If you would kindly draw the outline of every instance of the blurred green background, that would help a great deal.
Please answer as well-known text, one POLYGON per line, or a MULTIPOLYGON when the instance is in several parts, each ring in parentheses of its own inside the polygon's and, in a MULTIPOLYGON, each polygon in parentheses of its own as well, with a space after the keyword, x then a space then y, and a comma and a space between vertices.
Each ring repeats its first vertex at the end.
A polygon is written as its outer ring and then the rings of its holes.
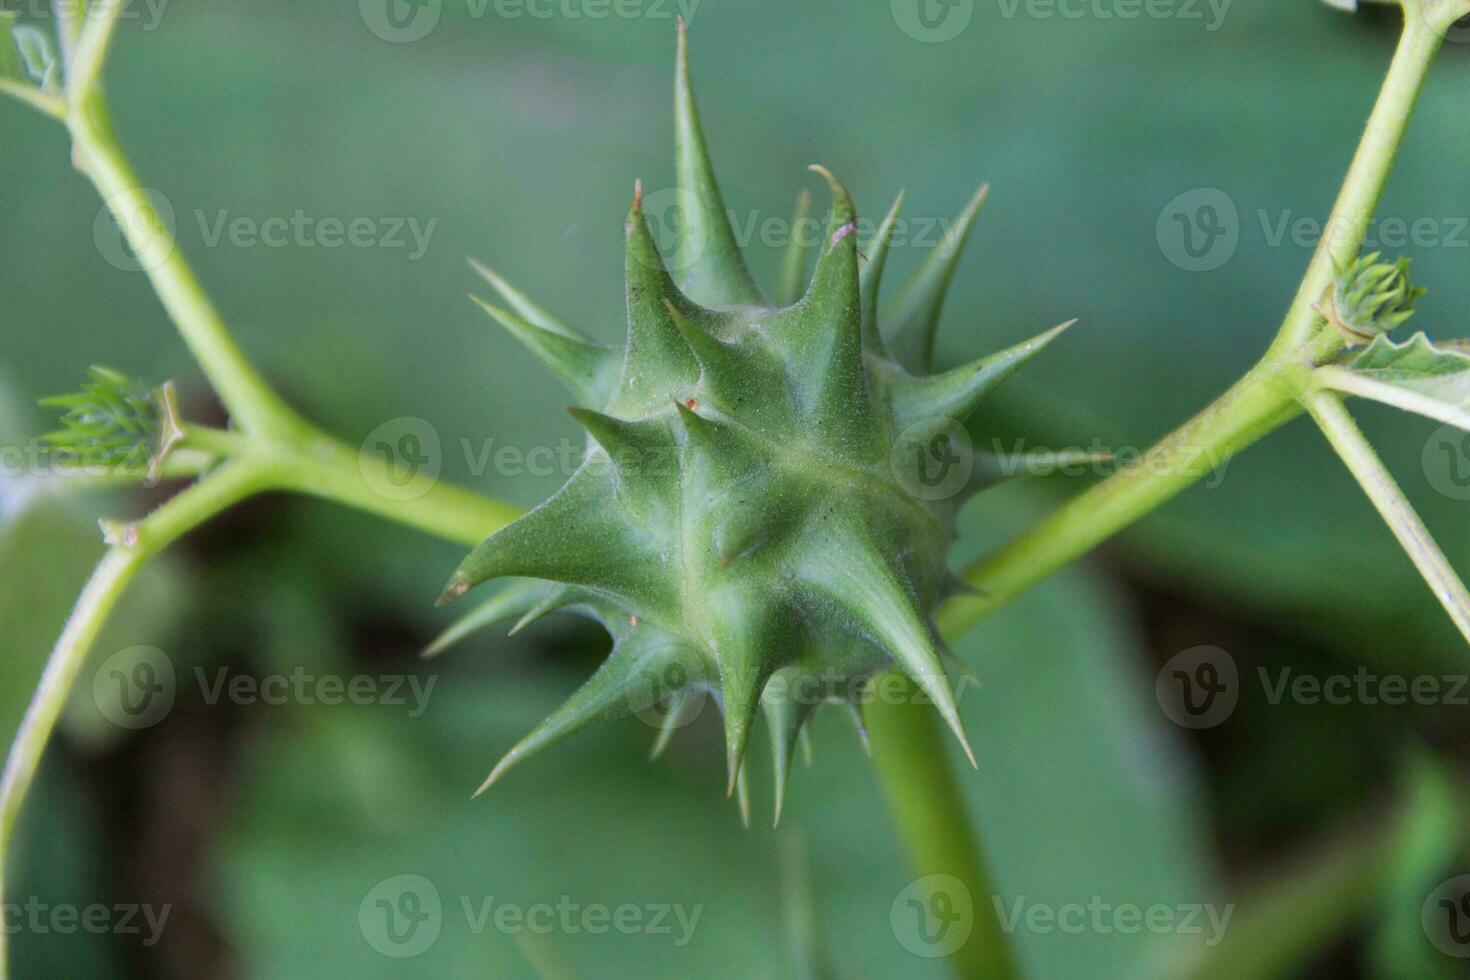
MULTIPOLYGON (((908 875, 869 765, 844 718, 818 717, 814 766, 796 772, 781 832, 765 829, 770 789, 757 768, 755 830, 723 799, 719 726, 702 717, 657 765, 644 762, 653 729, 637 719, 582 737, 469 802, 488 766, 594 668, 604 640, 562 618, 507 640, 495 629, 428 665, 416 653, 451 617, 431 604, 460 550, 322 503, 270 498, 241 507, 179 545, 135 587, 94 661, 139 644, 164 649, 186 682, 168 719, 137 733, 107 723, 87 673, 31 804, 7 900, 169 906, 163 938, 25 931, 13 938, 17 976, 803 976, 811 955, 838 977, 943 976, 941 962, 915 955, 893 912, 908 875), (317 676, 411 675, 436 685, 421 717, 400 706, 208 705, 193 670, 268 677, 300 667, 317 676), (524 907, 565 897, 578 905, 666 904, 703 909, 686 945, 664 934, 524 933, 475 926, 485 900, 524 907), (405 874, 427 878, 444 905, 438 941, 414 960, 380 955, 359 916, 377 886, 405 874), (792 927, 815 915, 819 952, 792 927)), ((913 227, 953 215, 982 180, 993 189, 947 305, 940 358, 954 364, 1077 315, 1082 324, 1003 390, 973 428, 983 443, 1144 449, 1245 370, 1269 341, 1311 253, 1277 226, 1326 216, 1393 47, 1396 12, 1336 13, 1311 0, 1164 7, 1200 17, 1039 17, 1025 1, 975 0, 957 36, 931 44, 902 29, 905 0, 838 5, 686 0, 697 93, 727 203, 744 220, 784 219, 814 160, 834 169, 873 218, 905 187, 913 227), (1209 272, 1182 269, 1159 223, 1171 201, 1211 187, 1234 204, 1238 248, 1209 272)), ((578 437, 557 384, 465 300, 473 254, 598 338, 621 335, 621 222, 635 177, 654 189, 671 185, 673 0, 637 0, 615 9, 573 0, 533 8, 444 0, 432 32, 408 44, 375 35, 373 2, 202 1, 130 8, 106 71, 115 124, 143 181, 173 207, 181 246, 253 357, 294 404, 350 442, 403 415, 426 419, 442 439, 444 476, 529 506, 563 479, 484 464, 485 448, 556 446, 578 437), (211 239, 219 219, 290 217, 407 219, 430 231, 426 247, 249 247, 211 239)), ((1159 665, 1199 644, 1225 648, 1243 671, 1442 673, 1467 670, 1464 646, 1324 441, 1300 421, 969 635, 960 652, 978 681, 961 702, 982 766, 960 776, 1006 904, 1239 904, 1224 950, 1291 949, 1289 976, 1464 976, 1417 931, 1421 904, 1440 881, 1466 870, 1456 772, 1468 756, 1463 708, 1274 704, 1249 684, 1227 723, 1198 733, 1173 726, 1153 696, 1159 665)), ((73 388, 91 362, 178 384, 195 418, 217 410, 143 277, 108 261, 107 221, 54 123, 0 104, 0 440, 18 447, 50 426, 35 399, 73 388)), ((143 509, 157 494, 55 497, 10 470, 0 482, 0 721, 12 732, 54 637, 100 546, 93 519, 143 509)), ((1434 239, 1402 247, 1431 291, 1415 324, 1445 338, 1466 333, 1470 132, 1464 124, 1470 43, 1445 46, 1380 214, 1434 222, 1434 239)), ((1196 936, 1018 930, 1024 965, 1037 977, 1177 976, 1222 954, 1196 936)), ((1427 446, 1434 426, 1365 406, 1361 420, 1459 568, 1470 568, 1464 504, 1427 446)), ((1064 480, 1006 487, 968 515, 968 556, 1019 531, 1078 485, 1064 480)), ((920 241, 894 250, 890 282, 928 254, 920 241)), ((755 240, 748 257, 769 284, 781 253, 755 240)))

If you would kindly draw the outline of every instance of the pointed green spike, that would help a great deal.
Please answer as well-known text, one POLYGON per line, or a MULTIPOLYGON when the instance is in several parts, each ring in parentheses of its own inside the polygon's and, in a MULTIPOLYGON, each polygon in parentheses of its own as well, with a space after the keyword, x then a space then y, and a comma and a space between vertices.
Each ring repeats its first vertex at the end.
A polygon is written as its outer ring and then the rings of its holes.
POLYGON ((586 409, 571 407, 567 411, 596 441, 608 455, 619 475, 626 479, 662 480, 668 476, 659 464, 670 459, 673 447, 665 424, 655 421, 627 421, 586 409))
POLYGON ((863 355, 855 232, 857 220, 851 199, 842 184, 825 168, 815 165, 809 168, 825 177, 831 188, 833 199, 822 251, 806 294, 798 304, 774 315, 771 328, 772 339, 784 346, 793 377, 795 393, 808 423, 816 425, 825 437, 844 445, 858 445, 873 429, 873 408, 863 355))
POLYGON ((605 401, 621 369, 623 357, 620 349, 599 346, 584 340, 576 339, 535 324, 471 294, 470 298, 505 328, 554 372, 568 387, 578 399, 590 404, 600 404, 605 401))
POLYGON ((762 707, 767 719, 771 745, 774 788, 774 810, 773 827, 778 826, 782 815, 791 766, 804 724, 813 707, 801 704, 791 695, 789 687, 784 687, 778 697, 768 685, 766 696, 762 697, 762 707))
POLYGON ((727 656, 721 667, 721 693, 726 741, 728 782, 727 796, 735 791, 738 774, 742 771, 753 722, 759 706, 759 692, 765 680, 757 665, 748 664, 735 657, 727 656))
POLYGON ((853 724, 865 754, 871 758, 872 754, 869 732, 860 704, 846 700, 841 703, 853 724))
POLYGON ((626 239, 625 275, 628 324, 627 370, 622 380, 623 389, 647 394, 650 388, 666 392, 673 386, 695 383, 699 375, 699 368, 687 344, 669 312, 671 306, 688 316, 699 310, 675 285, 651 236, 642 209, 642 182, 635 186, 634 199, 625 223, 626 239))
POLYGON ((684 430, 692 440, 707 448, 716 449, 722 448, 726 441, 722 436, 720 424, 698 413, 696 407, 675 398, 673 402, 684 430))
POLYGON ((445 588, 440 604, 459 598, 472 587, 494 577, 526 577, 589 587, 603 595, 619 597, 628 607, 672 616, 677 604, 676 588, 661 576, 648 576, 647 570, 663 561, 641 528, 627 524, 622 511, 606 506, 617 489, 611 474, 584 466, 550 499, 487 538, 466 557, 445 588))
POLYGON ((474 795, 478 797, 489 789, 513 766, 600 722, 615 720, 650 707, 667 693, 646 682, 650 672, 669 677, 676 668, 688 668, 695 662, 693 657, 663 635, 655 635, 653 629, 634 634, 618 644, 596 673, 564 703, 503 757, 474 795))
POLYGON ((984 398, 1015 371, 1033 358, 1077 321, 1073 319, 1022 343, 964 366, 936 375, 917 377, 901 377, 892 383, 893 412, 897 426, 902 429, 919 422, 939 418, 948 418, 961 422, 967 420, 984 398))
POLYGON ((566 324, 512 285, 491 268, 471 257, 467 263, 479 275, 500 295, 502 299, 518 315, 532 324, 570 339, 591 342, 586 334, 566 324))
POLYGON ((879 328, 878 304, 882 278, 894 231, 904 200, 904 192, 900 191, 867 247, 867 261, 859 268, 862 326, 865 349, 876 356, 887 356, 887 348, 879 328))
POLYGON ((481 629, 513 616, 521 615, 544 600, 547 588, 544 582, 527 580, 512 582, 451 625, 426 647, 421 656, 424 660, 436 657, 458 642, 481 629))
POLYGON ((1073 450, 1057 451, 1038 450, 1010 456, 1003 456, 986 452, 974 452, 971 472, 961 497, 965 499, 1014 479, 1044 476, 1056 474, 1078 476, 1097 472, 1098 468, 1112 462, 1114 458, 1112 454, 1073 450))
POLYGON ((694 99, 689 69, 686 28, 679 18, 675 95, 675 142, 680 236, 672 263, 679 272, 681 284, 689 296, 705 306, 766 305, 762 296, 747 268, 723 203, 708 154, 694 99))
POLYGON ((982 185, 945 236, 939 248, 935 250, 881 316, 890 331, 889 347, 901 364, 916 373, 926 373, 932 364, 936 333, 944 300, 976 217, 988 194, 988 185, 982 185))
POLYGON ((523 614, 512 627, 508 635, 513 636, 519 633, 533 623, 548 614, 578 602, 578 591, 565 586, 557 585, 546 592, 542 599, 523 614))
POLYGON ((708 331, 696 324, 671 301, 666 300, 664 305, 673 324, 695 357, 705 369, 707 377, 711 375, 722 379, 728 375, 738 376, 741 372, 740 366, 732 349, 708 331))
POLYGON ((649 761, 655 761, 661 757, 671 742, 675 733, 690 723, 692 713, 704 703, 699 693, 686 689, 676 692, 672 695, 657 736, 650 752, 649 761))
POLYGON ((804 238, 812 204, 812 196, 808 190, 803 189, 798 196, 789 228, 789 239, 783 256, 778 284, 774 300, 777 306, 789 306, 798 301, 803 293, 807 243, 804 238))
POLYGON ((779 632, 773 626, 772 609, 763 596, 746 591, 709 595, 703 609, 707 632, 711 640, 719 679, 719 698, 724 717, 727 758, 728 792, 733 792, 737 776, 743 764, 754 720, 759 708, 762 695, 775 668, 775 656, 771 648, 779 632))
POLYGON ((972 765, 976 765, 958 711, 957 704, 938 652, 932 629, 916 609, 916 601, 879 549, 864 542, 861 528, 848 528, 840 535, 829 523, 819 538, 808 543, 801 577, 808 587, 818 590, 845 610, 864 630, 932 700, 960 742, 972 765))
POLYGON ((735 784, 735 793, 738 803, 742 824, 745 829, 749 831, 751 824, 751 804, 747 772, 748 767, 742 763, 738 773, 735 784))

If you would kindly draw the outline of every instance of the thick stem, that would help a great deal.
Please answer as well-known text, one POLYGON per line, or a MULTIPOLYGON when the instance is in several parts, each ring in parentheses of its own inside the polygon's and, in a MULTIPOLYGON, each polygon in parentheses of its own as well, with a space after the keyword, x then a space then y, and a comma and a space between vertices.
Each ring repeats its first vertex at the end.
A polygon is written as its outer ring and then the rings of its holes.
POLYGON ((965 804, 950 768, 945 738, 932 707, 916 698, 886 698, 867 707, 864 716, 870 728, 875 764, 898 833, 908 854, 910 870, 917 877, 946 874, 958 879, 965 891, 944 896, 946 903, 967 902, 973 912, 973 930, 965 943, 948 957, 955 976, 975 980, 1009 980, 1020 975, 1006 934, 995 911, 996 890, 965 804))
POLYGON ((277 488, 319 497, 356 508, 452 542, 474 546, 521 514, 520 507, 472 492, 445 481, 436 481, 420 495, 405 499, 384 489, 393 486, 386 476, 393 463, 367 453, 360 453, 327 436, 316 436, 304 445, 264 450, 278 474, 277 488))
POLYGON ((1470 594, 1397 484, 1337 396, 1320 390, 1305 397, 1307 407, 1338 454, 1342 458, 1463 636, 1470 642, 1470 594))

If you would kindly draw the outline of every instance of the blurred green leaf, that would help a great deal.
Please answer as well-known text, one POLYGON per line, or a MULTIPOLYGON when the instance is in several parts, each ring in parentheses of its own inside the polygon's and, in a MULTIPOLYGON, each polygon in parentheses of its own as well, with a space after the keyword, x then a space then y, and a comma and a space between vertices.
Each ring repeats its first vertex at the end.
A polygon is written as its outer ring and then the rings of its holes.
POLYGON ((1470 345, 1465 342, 1434 343, 1421 331, 1400 344, 1380 335, 1363 350, 1345 357, 1339 367, 1322 368, 1321 377, 1325 385, 1347 393, 1367 397, 1462 428, 1470 429, 1470 345))

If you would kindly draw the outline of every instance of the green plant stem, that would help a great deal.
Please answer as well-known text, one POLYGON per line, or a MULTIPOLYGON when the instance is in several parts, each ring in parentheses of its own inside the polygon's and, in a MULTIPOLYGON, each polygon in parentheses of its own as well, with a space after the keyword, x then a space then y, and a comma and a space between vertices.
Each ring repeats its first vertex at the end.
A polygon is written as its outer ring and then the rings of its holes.
POLYGON ((7 79, 0 78, 0 94, 11 96, 56 119, 65 119, 67 111, 66 103, 61 99, 46 93, 32 86, 7 79))
MULTIPOLYGON (((92 180, 145 268, 158 296, 234 420, 242 430, 268 437, 296 438, 305 425, 275 395, 238 347, 181 253, 171 228, 155 214, 156 203, 139 183, 113 135, 105 103, 96 91, 80 95, 66 121, 74 142, 74 159, 78 168, 92 180)), ((83 46, 89 35, 83 31, 83 46)))
POLYGON ((1039 581, 1222 466, 1238 453, 1301 412, 1297 394, 1310 369, 1310 360, 1294 358, 1263 361, 1220 398, 1137 460, 1074 498, 1007 545, 968 567, 964 576, 981 594, 953 600, 942 608, 937 622, 943 635, 958 636, 1039 581))
POLYGON ((1397 484, 1338 397, 1330 392, 1318 391, 1306 396, 1306 406, 1338 454, 1342 458, 1463 636, 1470 641, 1470 594, 1397 484))
POLYGON ((387 482, 366 478, 374 469, 384 473, 391 464, 380 457, 358 452, 330 437, 318 435, 300 445, 253 447, 248 452, 269 460, 277 477, 273 488, 318 497, 371 513, 449 541, 471 547, 523 513, 520 508, 443 481, 437 482, 421 496, 406 499, 386 496, 373 488, 387 482))
MULTIPOLYGON (((1019 975, 1008 938, 994 910, 995 890, 979 840, 950 766, 948 740, 942 733, 931 706, 914 697, 894 697, 870 706, 864 715, 870 729, 875 765, 893 820, 906 849, 911 872, 918 877, 941 874, 957 877, 968 894, 950 897, 969 902, 973 912, 974 929, 966 942, 948 959, 955 976, 983 980, 1008 980, 1019 975)), ((883 681, 885 691, 895 682, 906 684, 910 695, 916 691, 912 683, 896 675, 883 681)))
POLYGON ((1161 505, 1303 410, 1299 398, 1313 386, 1309 370, 1342 348, 1343 340, 1332 330, 1318 330, 1312 306, 1331 282, 1335 266, 1358 254, 1417 99, 1448 24, 1442 7, 1435 18, 1427 18, 1416 2, 1405 8, 1405 29, 1322 240, 1276 338, 1262 361, 1223 395, 1138 460, 1078 496, 1000 550, 969 566, 963 575, 982 595, 955 599, 940 610, 939 625, 945 635, 960 634, 1023 591, 1161 505))
POLYGON ((1317 324, 1313 307, 1333 280, 1335 269, 1358 257, 1430 68, 1443 41, 1443 34, 1451 20, 1442 26, 1428 18, 1413 0, 1404 9, 1405 24, 1395 54, 1355 155, 1316 250, 1271 351, 1278 354, 1299 347, 1311 337, 1317 324))
MULTIPOLYGON (((0 901, 3 901, 6 867, 19 814, 54 728, 95 639, 135 574, 151 556, 200 523, 269 485, 270 473, 260 467, 231 463, 178 495, 129 530, 127 541, 113 544, 101 560, 80 597, 44 669, 42 679, 11 746, 0 788, 0 901)), ((0 930, 0 978, 6 975, 5 930, 0 930)))

